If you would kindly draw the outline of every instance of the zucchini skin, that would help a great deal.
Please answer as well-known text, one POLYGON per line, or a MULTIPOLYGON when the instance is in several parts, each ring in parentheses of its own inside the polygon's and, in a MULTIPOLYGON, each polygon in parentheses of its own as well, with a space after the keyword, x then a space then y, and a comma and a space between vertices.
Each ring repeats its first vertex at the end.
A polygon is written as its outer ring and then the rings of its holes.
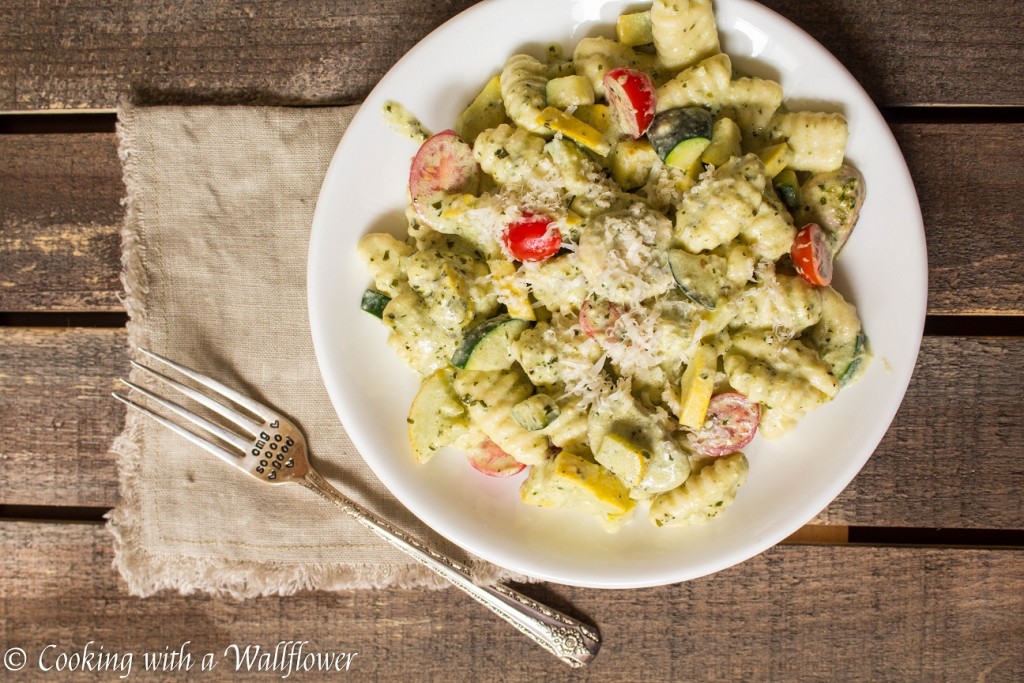
POLYGON ((521 426, 528 431, 538 431, 544 429, 559 416, 560 411, 554 400, 546 394, 538 393, 527 398, 513 406, 511 413, 512 418, 521 426))
POLYGON ((518 329, 513 331, 517 338, 526 327, 530 326, 530 322, 511 317, 507 313, 489 319, 478 325, 467 330, 463 337, 462 343, 458 347, 452 357, 451 364, 460 369, 480 370, 493 368, 472 367, 474 364, 472 359, 479 351, 481 346, 489 336, 505 326, 513 326, 518 329))
POLYGON ((363 292, 360 304, 360 309, 368 313, 379 319, 383 319, 383 312, 388 303, 390 303, 392 298, 373 289, 368 289, 363 292))
POLYGON ((714 310, 720 296, 727 266, 724 258, 713 254, 692 254, 681 249, 671 249, 668 257, 670 270, 678 288, 687 298, 709 310, 714 310))
POLYGON ((773 185, 777 193, 788 209, 793 210, 797 208, 800 204, 800 189, 797 177, 795 173, 792 169, 786 168, 773 179, 773 185))
POLYGON ((841 387, 846 387, 853 383, 859 376, 862 367, 869 356, 868 341, 866 336, 862 331, 858 333, 855 341, 852 360, 840 374, 839 380, 841 387))
POLYGON ((646 134, 652 146, 662 160, 666 160, 670 153, 683 141, 695 138, 706 139, 709 143, 712 137, 713 117, 709 111, 701 107, 681 107, 663 111, 656 116, 646 134))

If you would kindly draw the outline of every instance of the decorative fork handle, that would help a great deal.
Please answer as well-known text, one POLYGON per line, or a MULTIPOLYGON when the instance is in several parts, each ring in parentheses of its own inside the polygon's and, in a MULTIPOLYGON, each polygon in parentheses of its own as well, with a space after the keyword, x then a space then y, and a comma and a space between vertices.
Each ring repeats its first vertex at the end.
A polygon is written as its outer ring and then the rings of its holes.
POLYGON ((539 603, 504 585, 484 586, 477 584, 472 578, 468 567, 441 554, 346 497, 311 467, 300 483, 319 494, 384 539, 445 579, 494 612, 568 665, 578 667, 586 665, 596 656, 600 646, 600 636, 588 626, 558 611, 539 603))

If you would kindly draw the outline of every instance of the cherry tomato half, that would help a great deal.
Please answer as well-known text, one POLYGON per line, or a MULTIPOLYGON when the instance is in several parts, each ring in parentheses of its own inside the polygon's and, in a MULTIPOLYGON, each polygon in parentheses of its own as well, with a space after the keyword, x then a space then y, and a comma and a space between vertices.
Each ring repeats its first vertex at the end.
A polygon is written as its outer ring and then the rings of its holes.
POLYGON ((756 433, 760 418, 760 405, 741 394, 734 392, 728 392, 713 396, 708 407, 706 420, 703 428, 692 436, 691 441, 695 449, 702 455, 712 457, 724 456, 739 450, 748 444, 756 433))
POLYGON ((826 286, 831 282, 833 270, 832 258, 827 235, 817 223, 808 223, 798 231, 791 248, 790 255, 799 275, 812 285, 819 286, 826 286))
POLYGON ((656 88, 650 76, 643 71, 625 67, 608 70, 602 79, 606 94, 614 116, 621 129, 635 139, 641 138, 651 124, 655 116, 656 88))
POLYGON ((504 235, 505 244, 508 250, 516 260, 533 262, 545 260, 558 252, 562 245, 562 236, 557 227, 552 225, 552 219, 546 216, 523 213, 523 219, 509 224, 504 235))
POLYGON ((601 299, 588 298, 582 303, 579 314, 579 321, 582 331, 589 337, 593 338, 601 336, 611 340, 615 338, 614 325, 621 316, 621 311, 614 303, 601 299))
POLYGON ((429 224, 436 218, 431 206, 449 194, 474 193, 478 187, 481 171, 473 156, 472 147, 451 130, 446 130, 432 136, 423 143, 412 161, 409 178, 409 191, 414 209, 419 217, 429 224))
POLYGON ((489 476, 502 478, 514 475, 526 468, 525 464, 519 462, 513 457, 492 441, 486 440, 468 454, 468 461, 474 469, 489 476))

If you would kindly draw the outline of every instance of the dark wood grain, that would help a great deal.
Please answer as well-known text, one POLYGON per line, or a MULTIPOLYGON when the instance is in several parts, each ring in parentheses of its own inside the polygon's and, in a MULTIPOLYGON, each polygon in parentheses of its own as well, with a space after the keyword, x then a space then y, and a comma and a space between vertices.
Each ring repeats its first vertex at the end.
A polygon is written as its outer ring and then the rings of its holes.
POLYGON ((1017 165, 1024 157, 1024 124, 904 124, 893 124, 893 130, 906 159, 915 183, 925 224, 928 248, 929 292, 928 310, 930 314, 1021 314, 1024 310, 1024 230, 1019 219, 1024 210, 1017 165), (1008 164, 1016 169, 1006 173, 996 171, 1000 164, 1008 164))
MULTIPOLYGON (((1011 682, 1024 677, 1024 661, 1017 655, 1024 646, 1024 551, 877 548, 844 546, 782 546, 719 574, 678 585, 645 590, 603 591, 544 585, 525 586, 522 590, 599 625, 604 649, 589 670, 573 673, 456 591, 363 591, 256 599, 241 603, 227 599, 166 594, 143 600, 128 596, 111 566, 110 537, 96 525, 9 523, 0 523, 2 623, 0 634, 5 645, 25 648, 32 664, 17 681, 52 680, 36 664, 41 647, 53 643, 62 651, 81 651, 88 641, 108 652, 136 652, 132 679, 142 678, 142 652, 176 650, 185 642, 196 661, 190 680, 249 680, 252 676, 236 672, 224 651, 231 643, 272 648, 281 641, 308 640, 307 651, 357 652, 350 673, 356 680, 536 681, 541 680, 648 681, 861 681, 882 680, 1011 682), (220 663, 212 672, 197 674, 200 656, 213 651, 220 663)), ((145 680, 182 680, 182 672, 145 675, 145 680)), ((280 679, 283 672, 270 672, 258 680, 280 679)), ((114 680, 97 674, 87 680, 114 680)))
POLYGON ((124 407, 108 395, 128 371, 127 338, 124 330, 94 329, 0 328, 0 403, 5 417, 0 421, 0 459, 5 469, 0 495, 0 503, 14 505, 108 506, 117 500, 117 468, 108 451, 124 420, 124 407))
MULTIPOLYGON (((72 0, 58 5, 19 0, 0 5, 0 109, 25 111, 114 107, 120 98, 130 95, 149 102, 286 103, 351 103, 359 101, 409 48, 442 22, 475 3, 470 0, 448 0, 419 4, 394 0, 331 2, 324 0, 266 0, 244 4, 157 0, 127 6, 115 0, 72 0)), ((1015 2, 939 0, 923 4, 913 0, 865 0, 854 4, 840 0, 768 0, 767 4, 830 48, 881 105, 946 104, 1024 104, 1023 49, 1018 33, 1024 22, 1024 6, 1015 2)))
POLYGON ((902 106, 947 104, 1024 105, 1024 43, 1020 40, 1019 27, 1024 25, 1024 3, 995 0, 919 2, 913 0, 872 0, 857 2, 838 0, 759 0, 802 28, 827 48, 848 68, 879 106, 902 106))
POLYGON ((1024 338, 999 338, 925 337, 911 384, 897 416, 873 456, 850 485, 820 516, 822 521, 851 525, 974 528, 1024 529, 1024 458, 1024 424, 1020 419, 1024 396, 1024 338))
MULTIPOLYGON (((35 311, 60 310, 103 311, 120 309, 121 286, 118 278, 120 245, 118 226, 123 215, 119 201, 124 195, 114 135, 89 134, 81 135, 0 135, 0 157, 12 161, 0 168, 0 311, 35 311)), ((926 227, 929 256, 929 312, 933 314, 1024 314, 1024 242, 1018 217, 1024 210, 1015 174, 993 172, 994 160, 1024 159, 1024 124, 900 124, 893 125, 917 186, 926 227)))
MULTIPOLYGON (((1024 448, 1024 431, 1019 406, 1024 404, 1024 339, 927 337, 907 396, 887 436, 850 487, 816 519, 818 523, 845 525, 1024 529, 1024 465, 1019 456, 1024 448)), ((126 371, 127 361, 124 330, 55 330, 0 328, 0 398, 11 417, 0 428, 8 449, 6 483, 0 494, 0 504, 113 506, 117 500, 116 467, 106 451, 122 424, 120 407, 107 396, 115 379, 126 371)))
POLYGON ((112 108, 126 95, 145 102, 290 103, 352 103, 361 100, 394 63, 419 40, 450 17, 474 3, 470 0, 443 0, 427 3, 412 3, 399 0, 349 0, 341 3, 325 0, 264 0, 242 4, 159 0, 127 6, 116 0, 75 0, 57 5, 19 0, 2 4, 0 13, 0 110, 35 110, 112 108))
POLYGON ((124 310, 119 301, 120 242, 119 227, 124 212, 119 200, 125 195, 115 137, 110 134, 88 134, 80 135, 0 135, 0 255, 0 311, 124 310))

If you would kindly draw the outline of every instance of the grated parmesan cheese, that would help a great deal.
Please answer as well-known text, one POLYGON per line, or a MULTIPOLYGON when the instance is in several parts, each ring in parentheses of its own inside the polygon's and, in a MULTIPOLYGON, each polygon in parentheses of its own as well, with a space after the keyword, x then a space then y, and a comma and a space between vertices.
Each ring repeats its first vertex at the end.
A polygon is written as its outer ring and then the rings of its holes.
MULTIPOLYGON (((555 418, 524 422, 506 415, 519 399, 497 389, 482 408, 475 402, 466 421, 506 420, 502 427, 530 435, 541 447, 535 464, 559 448, 588 459, 588 474, 569 477, 578 495, 615 496, 640 500, 654 496, 655 523, 673 522, 687 505, 721 506, 726 500, 708 485, 713 474, 690 449, 676 416, 696 413, 710 391, 739 391, 762 405, 763 429, 777 436, 808 410, 832 398, 861 357, 864 338, 854 311, 841 348, 829 341, 813 343, 841 324, 826 309, 819 291, 775 265, 790 249, 796 232, 790 215, 773 190, 771 176, 752 148, 781 100, 781 88, 773 82, 731 77, 728 56, 719 53, 683 71, 693 94, 716 118, 735 118, 744 136, 722 157, 699 173, 668 166, 651 149, 633 161, 628 180, 622 170, 546 124, 540 113, 549 79, 575 73, 585 76, 605 108, 603 74, 613 66, 637 67, 662 84, 673 73, 661 73, 667 48, 655 39, 656 56, 608 39, 582 39, 569 61, 554 47, 546 63, 525 55, 512 55, 496 80, 501 100, 481 99, 499 115, 481 114, 476 101, 467 112, 481 119, 469 139, 478 169, 462 153, 440 172, 438 195, 407 209, 408 245, 396 246, 369 235, 363 241, 386 244, 380 260, 395 259, 374 282, 391 300, 381 314, 392 344, 409 366, 425 374, 438 368, 458 379, 452 355, 474 355, 482 337, 468 332, 517 319, 515 336, 490 337, 478 364, 498 366, 479 377, 517 375, 525 391, 543 394, 555 418), (543 261, 518 263, 506 241, 510 224, 532 216, 549 218, 543 261), (626 193, 613 178, 645 184, 626 193), (843 362, 826 362, 824 346, 843 362), (699 75, 713 67, 715 84, 699 75), (703 357, 699 368, 692 364, 699 349, 703 357), (711 502, 696 499, 711 489, 711 502)), ((699 26, 705 38, 715 30, 710 1, 680 6, 656 0, 652 12, 677 28, 699 26)), ((820 125, 792 134, 795 124, 783 131, 795 151, 829 150, 830 162, 841 163, 845 136, 822 137, 820 125)), ((625 138, 614 122, 602 131, 601 149, 621 143, 625 138)), ((837 119, 835 115, 784 114, 787 123, 837 119)), ((480 439, 480 424, 470 424, 458 445, 480 439)), ((549 492, 532 503, 573 506, 549 492)), ((572 104, 560 110, 567 116, 587 117, 572 104)))

